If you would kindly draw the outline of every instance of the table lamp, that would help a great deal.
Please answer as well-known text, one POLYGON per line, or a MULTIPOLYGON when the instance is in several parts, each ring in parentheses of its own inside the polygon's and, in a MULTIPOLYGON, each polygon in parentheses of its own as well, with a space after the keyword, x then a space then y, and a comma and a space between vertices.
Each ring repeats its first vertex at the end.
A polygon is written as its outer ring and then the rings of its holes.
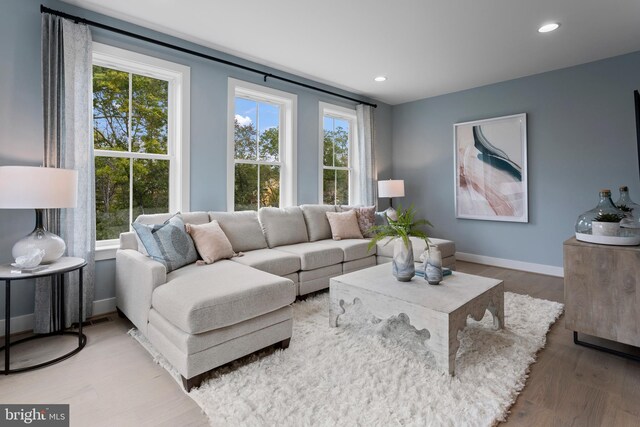
POLYGON ((54 261, 62 256, 66 248, 65 242, 58 236, 46 230, 43 223, 44 209, 76 207, 77 199, 78 173, 74 170, 42 167, 16 166, 0 166, 0 209, 35 209, 36 215, 36 223, 33 232, 16 242, 11 250, 14 258, 27 255, 35 249, 44 249, 43 263, 54 261))
POLYGON ((385 212, 388 217, 394 220, 397 220, 397 213, 392 204, 392 199, 395 197, 405 197, 404 180, 390 180, 384 180, 378 181, 378 198, 390 198, 390 206, 385 212))

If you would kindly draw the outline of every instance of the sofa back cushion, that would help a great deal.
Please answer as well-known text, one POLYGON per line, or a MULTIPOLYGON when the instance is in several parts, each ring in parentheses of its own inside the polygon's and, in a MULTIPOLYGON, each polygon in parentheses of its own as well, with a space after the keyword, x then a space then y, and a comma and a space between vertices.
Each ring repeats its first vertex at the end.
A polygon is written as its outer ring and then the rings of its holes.
POLYGON ((197 259, 197 253, 193 241, 185 229, 185 225, 180 216, 176 214, 168 219, 162 224, 144 224, 136 221, 132 224, 134 229, 138 235, 148 254, 151 258, 165 265, 167 273, 179 268, 187 264, 194 263, 197 259))
POLYGON ((268 245, 271 248, 278 246, 300 243, 309 241, 307 229, 301 207, 294 207, 280 208, 266 207, 262 208, 258 211, 258 215, 262 229, 268 245))
POLYGON ((300 206, 306 225, 309 241, 313 242, 314 241, 323 240, 332 238, 331 229, 326 214, 328 212, 336 212, 336 205, 330 205, 306 204, 300 206))
POLYGON ((210 220, 216 220, 229 240, 235 253, 267 248, 267 243, 263 234, 256 211, 239 211, 237 212, 209 212, 210 220))

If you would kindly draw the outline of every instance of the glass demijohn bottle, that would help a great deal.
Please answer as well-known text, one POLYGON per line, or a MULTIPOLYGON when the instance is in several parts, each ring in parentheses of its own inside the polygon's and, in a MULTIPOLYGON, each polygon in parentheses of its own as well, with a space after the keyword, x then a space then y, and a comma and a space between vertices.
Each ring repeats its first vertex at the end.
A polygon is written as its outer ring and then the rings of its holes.
POLYGON ((616 208, 616 207, 611 199, 611 191, 608 189, 604 189, 599 192, 600 200, 598 204, 595 208, 581 214, 578 218, 575 225, 575 230, 577 233, 590 234, 592 230, 592 221, 598 216, 602 214, 611 214, 620 215, 620 210, 616 208))

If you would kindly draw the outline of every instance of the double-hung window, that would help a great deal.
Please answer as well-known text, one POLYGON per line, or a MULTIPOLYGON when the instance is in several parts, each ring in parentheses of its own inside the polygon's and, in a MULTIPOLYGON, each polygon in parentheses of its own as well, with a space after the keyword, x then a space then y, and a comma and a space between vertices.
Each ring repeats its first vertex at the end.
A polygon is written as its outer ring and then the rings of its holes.
POLYGON ((320 134, 320 184, 319 193, 321 197, 320 203, 340 205, 349 204, 353 197, 353 181, 354 177, 353 156, 353 145, 355 140, 356 124, 356 111, 347 108, 320 102, 320 121, 321 125, 320 134))
POLYGON ((295 204, 296 179, 295 160, 295 118, 296 96, 291 94, 233 79, 229 79, 229 130, 228 207, 229 211, 256 210, 262 207, 272 207, 289 206, 295 204))
POLYGON ((96 233, 97 247, 113 245, 121 232, 129 231, 131 223, 138 215, 188 210, 189 180, 189 67, 105 45, 93 43, 93 128, 95 163, 96 233))

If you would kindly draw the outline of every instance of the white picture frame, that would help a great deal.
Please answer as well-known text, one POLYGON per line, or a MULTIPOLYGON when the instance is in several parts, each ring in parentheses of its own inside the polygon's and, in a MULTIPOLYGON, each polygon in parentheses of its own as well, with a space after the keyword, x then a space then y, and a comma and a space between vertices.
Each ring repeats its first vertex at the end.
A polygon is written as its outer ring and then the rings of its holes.
POLYGON ((527 132, 527 122, 526 113, 512 115, 454 124, 454 195, 456 218, 480 220, 517 222, 528 223, 527 132))

